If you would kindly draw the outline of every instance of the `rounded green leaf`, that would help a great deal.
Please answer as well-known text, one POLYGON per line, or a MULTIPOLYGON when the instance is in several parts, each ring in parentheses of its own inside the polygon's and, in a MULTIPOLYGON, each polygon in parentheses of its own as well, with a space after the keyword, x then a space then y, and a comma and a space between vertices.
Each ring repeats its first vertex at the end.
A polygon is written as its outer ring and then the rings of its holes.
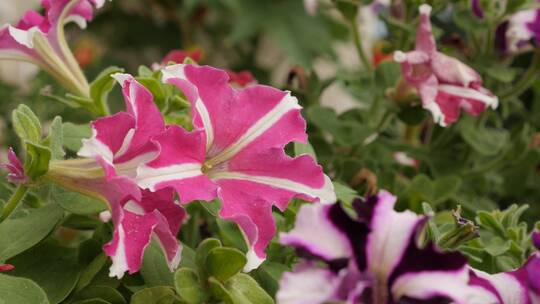
POLYGON ((218 247, 211 250, 210 251, 205 261, 205 268, 208 274, 209 275, 215 277, 218 281, 224 282, 236 274, 241 271, 247 262, 247 259, 244 254, 240 251, 236 249, 232 248, 218 247))
POLYGON ((246 304, 250 303, 257 304, 273 304, 274 302, 272 298, 264 291, 253 278, 246 274, 240 273, 231 278, 225 283, 225 287, 232 300, 232 303, 237 304, 246 304))
POLYGON ((63 216, 63 210, 54 204, 50 204, 38 209, 32 211, 26 216, 12 219, 8 219, 0 224, 0 260, 4 261, 21 253, 35 245, 47 236, 53 229, 63 216))
POLYGON ((0 274, 0 303, 11 304, 17 304, 21 303, 30 304, 50 304, 45 293, 38 285, 29 279, 21 278, 0 274))
POLYGON ((46 241, 43 245, 37 246, 26 252, 10 260, 9 263, 14 265, 15 269, 8 274, 19 277, 24 277, 32 280, 41 286, 46 293, 50 303, 53 304, 59 303, 65 299, 74 288, 79 277, 80 271, 77 260, 77 253, 75 249, 63 247, 46 241))
POLYGON ((181 268, 176 272, 174 277, 175 283, 175 287, 177 292, 184 301, 190 304, 203 303, 208 297, 202 287, 198 276, 195 270, 188 268, 181 268))
POLYGON ((88 197, 74 192, 67 191, 59 187, 55 187, 52 192, 52 198, 57 204, 68 212, 80 215, 85 215, 96 214, 103 211, 107 210, 107 206, 105 203, 93 198, 88 197))
POLYGON ((108 286, 99 286, 95 285, 93 286, 89 286, 85 288, 76 294, 75 299, 78 300, 89 300, 97 298, 104 300, 112 304, 126 304, 126 301, 120 292, 108 286))
POLYGON ((175 298, 175 294, 174 290, 170 287, 162 286, 156 286, 158 287, 146 288, 141 290, 137 292, 132 296, 130 304, 170 304, 174 303, 175 298))
POLYGON ((213 238, 210 238, 206 239, 200 243, 196 250, 196 256, 195 260, 196 264, 199 269, 204 269, 205 264, 204 264, 209 252, 213 249, 216 248, 221 247, 221 242, 217 239, 213 238))

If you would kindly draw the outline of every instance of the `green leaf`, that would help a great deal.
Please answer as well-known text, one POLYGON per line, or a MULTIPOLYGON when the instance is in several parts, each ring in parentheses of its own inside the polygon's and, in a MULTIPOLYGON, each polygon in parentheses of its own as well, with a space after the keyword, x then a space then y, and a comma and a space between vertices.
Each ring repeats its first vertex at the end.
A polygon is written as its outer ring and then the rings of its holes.
POLYGON ((215 278, 211 277, 208 279, 209 289, 213 297, 221 300, 228 304, 235 304, 237 303, 233 303, 231 297, 229 293, 223 284, 215 278))
POLYGON ((107 301, 107 303, 116 304, 126 304, 126 301, 120 292, 117 291, 117 290, 107 286, 100 286, 94 285, 96 286, 89 286, 85 288, 76 294, 74 298, 76 300, 88 300, 96 298, 107 301))
POLYGON ((14 270, 10 272, 10 275, 27 278, 32 280, 41 286, 46 293, 51 304, 61 303, 67 297, 74 288, 79 276, 79 268, 77 258, 77 253, 75 249, 60 246, 49 242, 43 244, 21 254, 10 260, 9 263, 15 266, 14 270))
POLYGON ((23 142, 27 141, 36 144, 40 143, 42 131, 40 122, 36 115, 32 112, 30 108, 23 104, 20 104, 17 109, 12 112, 12 121, 14 129, 16 133, 23 142))
POLYGON ((279 263, 267 261, 260 266, 255 270, 250 273, 257 281, 263 289, 264 288, 271 296, 275 296, 275 295, 279 288, 279 281, 283 273, 289 270, 285 265, 279 263))
MULTIPOLYGON (((89 285, 96 276, 108 261, 108 257, 102 252, 96 256, 86 267, 81 273, 80 278, 78 282, 76 287, 76 291, 78 291, 89 285)), ((80 250, 84 249, 80 246, 80 250)))
POLYGON ((90 95, 94 103, 101 104, 106 104, 108 95, 114 86, 116 80, 110 76, 116 73, 120 73, 124 71, 122 68, 116 67, 109 67, 102 71, 95 79, 90 85, 90 95))
POLYGON ((371 134, 371 131, 364 125, 355 120, 345 120, 338 118, 338 117, 333 109, 319 106, 313 106, 308 108, 307 112, 307 116, 310 122, 311 122, 319 128, 331 134, 337 142, 342 145, 349 146, 361 143, 371 134))
POLYGON ((91 299, 84 300, 73 302, 73 304, 113 304, 105 300, 97 298, 93 298, 91 299))
POLYGON ((0 299, 1 303, 10 304, 50 304, 45 293, 37 284, 28 279, 14 277, 6 275, 0 274, 0 293, 1 297, 0 299))
POLYGON ((242 270, 247 263, 247 259, 244 254, 240 251, 233 248, 220 247, 210 250, 205 262, 205 268, 209 275, 214 277, 220 281, 224 282, 242 270))
POLYGON ((306 143, 294 142, 294 152, 295 156, 299 156, 305 154, 310 155, 316 161, 317 161, 317 157, 314 149, 312 145, 308 142, 306 143))
POLYGON ((54 204, 50 204, 39 209, 33 210, 26 216, 14 218, 9 218, 0 224, 0 261, 4 261, 19 254, 32 247, 47 236, 53 229, 63 216, 63 210, 54 204))
POLYGON ((462 137, 474 150, 483 155, 488 156, 495 156, 507 145, 509 138, 509 134, 506 130, 500 129, 502 130, 480 127, 476 126, 473 119, 467 118, 461 120, 459 124, 459 131, 462 137))
POLYGON ((199 245, 196 250, 196 265, 198 269, 204 269, 205 265, 205 262, 209 253, 212 249, 221 247, 221 242, 217 239, 213 238, 209 238, 204 240, 199 244, 199 245))
POLYGON ((158 287, 146 288, 141 290, 137 292, 133 295, 131 299, 130 304, 170 304, 174 303, 175 297, 175 293, 172 287, 164 286, 156 286, 158 287))
POLYGON ((385 90, 389 88, 394 87, 398 80, 401 76, 401 71, 400 64, 396 62, 387 60, 380 63, 377 68, 375 72, 375 82, 378 88, 384 93, 385 90))
POLYGON ((229 294, 233 304, 273 304, 274 302, 272 298, 261 288, 253 278, 246 274, 240 273, 231 278, 225 283, 225 287, 229 294))
POLYGON ((508 67, 500 65, 494 65, 487 68, 486 71, 488 75, 504 83, 510 83, 513 81, 517 74, 518 70, 508 67))
POLYGON ((359 198, 360 196, 356 191, 345 185, 339 182, 333 182, 335 192, 338 200, 342 202, 347 206, 351 206, 354 199, 359 198))
POLYGON ((49 129, 49 133, 45 141, 51 151, 52 155, 52 159, 62 159, 65 155, 63 148, 63 128, 62 119, 60 116, 56 116, 53 120, 49 129))
POLYGON ((141 267, 140 272, 145 282, 148 287, 161 286, 174 286, 174 275, 169 268, 167 264, 166 259, 160 246, 155 240, 152 240, 151 244, 147 247, 144 253, 143 263, 141 267))
POLYGON ((237 248, 243 252, 247 252, 248 248, 247 247, 246 240, 243 233, 240 229, 236 223, 228 221, 218 218, 216 218, 216 222, 219 228, 220 239, 223 241, 224 245, 231 247, 237 248))
POLYGON ((202 303, 207 300, 208 297, 205 292, 201 286, 200 280, 195 270, 188 268, 180 268, 175 274, 174 279, 175 283, 175 287, 177 292, 183 300, 190 304, 195 304, 202 303))
POLYGON ((93 135, 90 126, 87 124, 78 125, 68 122, 63 124, 63 143, 66 148, 72 151, 77 151, 81 148, 82 144, 81 140, 85 138, 89 138, 93 135))
POLYGON ((103 202, 99 200, 73 192, 68 191, 63 189, 59 187, 55 187, 52 191, 51 196, 52 200, 58 204, 62 208, 71 213, 81 215, 87 215, 96 214, 103 211, 107 210, 107 205, 103 202))
POLYGON ((48 172, 49 168, 49 163, 51 159, 52 155, 51 150, 47 147, 37 144, 26 141, 27 157, 25 161, 25 171, 28 176, 33 180, 34 180, 44 175, 48 172))

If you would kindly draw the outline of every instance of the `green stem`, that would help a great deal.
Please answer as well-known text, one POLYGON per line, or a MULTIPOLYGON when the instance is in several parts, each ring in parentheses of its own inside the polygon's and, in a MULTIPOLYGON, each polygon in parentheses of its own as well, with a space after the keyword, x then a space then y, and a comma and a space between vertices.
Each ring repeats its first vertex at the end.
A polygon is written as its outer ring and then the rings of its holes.
POLYGON ((9 217, 11 213, 15 210, 19 203, 24 197, 28 190, 28 187, 24 185, 19 185, 7 203, 4 207, 0 216, 0 221, 2 221, 9 217))
POLYGON ((531 86, 540 71, 540 50, 536 49, 534 53, 532 61, 524 75, 516 83, 511 89, 505 92, 500 95, 501 100, 507 99, 511 99, 520 95, 531 86))
POLYGON ((367 56, 364 51, 363 46, 357 24, 356 23, 355 19, 351 19, 349 23, 350 23, 351 29, 352 31, 354 44, 359 57, 363 65, 368 71, 372 72, 373 68, 367 56))

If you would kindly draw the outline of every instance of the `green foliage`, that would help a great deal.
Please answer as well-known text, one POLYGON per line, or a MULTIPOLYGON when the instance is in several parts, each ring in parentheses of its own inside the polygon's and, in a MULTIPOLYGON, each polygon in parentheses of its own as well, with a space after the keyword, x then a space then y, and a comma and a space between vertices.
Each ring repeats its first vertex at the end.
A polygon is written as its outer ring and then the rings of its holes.
POLYGON ((2 296, 2 300, 6 303, 16 303, 49 304, 49 302, 45 293, 37 284, 28 279, 14 277, 2 274, 0 274, 0 293, 2 296))
POLYGON ((195 260, 196 261, 195 268, 189 267, 183 267, 176 271, 174 278, 176 291, 181 299, 187 303, 205 303, 210 300, 211 303, 222 301, 226 303, 236 304, 237 303, 273 303, 272 299, 267 293, 253 278, 246 274, 240 272, 247 262, 245 255, 237 249, 222 246, 219 240, 210 238, 203 241, 197 248, 195 260))
POLYGON ((17 217, 10 218, 0 223, 0 260, 5 261, 31 248, 45 238, 55 227, 63 216, 62 210, 56 205, 51 204, 44 207, 32 211, 27 214, 23 214, 17 217))

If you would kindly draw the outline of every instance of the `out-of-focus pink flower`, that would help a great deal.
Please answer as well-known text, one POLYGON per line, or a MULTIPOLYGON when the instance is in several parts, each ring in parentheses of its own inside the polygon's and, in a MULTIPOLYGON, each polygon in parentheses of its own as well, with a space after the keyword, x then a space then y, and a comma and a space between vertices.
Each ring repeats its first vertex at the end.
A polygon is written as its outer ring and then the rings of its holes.
POLYGON ((420 167, 419 166, 419 161, 415 159, 408 156, 405 152, 399 151, 400 152, 395 152, 393 155, 394 160, 399 164, 405 166, 416 168, 420 167))
POLYGON ((23 17, 15 26, 7 25, 0 28, 0 59, 8 59, 32 62, 48 72, 73 93, 83 96, 89 96, 89 86, 66 42, 64 32, 64 25, 70 22, 74 22, 82 28, 86 27, 86 22, 92 20, 94 7, 99 8, 104 4, 104 0, 42 0, 42 5, 45 11, 44 16, 32 10, 26 12, 23 17))
POLYGON ((240 89, 234 88, 229 84, 229 77, 225 71, 206 66, 184 65, 172 65, 163 70, 163 81, 174 85, 183 91, 192 106, 194 131, 188 132, 177 126, 169 126, 165 133, 154 137, 159 149, 159 156, 137 170, 137 180, 140 187, 156 190, 172 187, 176 190, 182 203, 187 203, 196 200, 211 200, 219 196, 222 202, 221 217, 235 221, 243 230, 249 242, 248 263, 245 270, 255 268, 264 260, 266 247, 274 235, 276 230, 272 213, 272 205, 284 210, 291 198, 296 197, 312 201, 333 202, 335 197, 331 180, 323 174, 322 169, 309 155, 303 155, 293 159, 284 153, 284 146, 291 141, 306 141, 305 122, 301 115, 297 100, 288 93, 267 86, 255 85, 240 89))
POLYGON ((423 4, 420 8, 420 22, 417 32, 415 50, 407 53, 399 51, 394 53, 394 60, 401 63, 403 77, 416 88, 422 100, 423 107, 431 112, 435 122, 442 126, 446 126, 456 121, 459 117, 462 110, 474 116, 481 114, 488 107, 495 109, 498 105, 498 98, 482 86, 482 79, 473 69, 454 58, 437 51, 435 40, 432 33, 430 18, 431 7, 423 4))
POLYGON ((13 183, 18 184, 26 183, 29 180, 25 174, 23 166, 11 147, 9 147, 7 155, 8 159, 8 163, 0 163, 0 168, 5 169, 8 173, 7 177, 9 181, 13 183))
POLYGON ((0 264, 0 272, 3 272, 10 271, 16 268, 14 267, 16 266, 14 266, 10 264, 0 264))
POLYGON ((196 62, 200 61, 203 53, 201 48, 195 48, 191 50, 184 50, 178 49, 172 50, 168 53, 166 54, 161 63, 163 67, 164 66, 171 62, 175 63, 180 64, 184 63, 185 59, 189 57, 190 58, 196 62))
POLYGON ((318 1, 320 0, 303 0, 304 8, 308 14, 312 16, 316 15, 318 7, 318 1))
POLYGON ((229 77, 229 83, 236 87, 241 88, 256 84, 257 82, 250 71, 242 71, 236 72, 229 70, 226 71, 229 77))
POLYGON ((137 167, 151 160, 157 155, 158 149, 151 139, 165 130, 165 124, 162 116, 154 101, 151 93, 130 75, 126 74, 116 74, 112 76, 121 84, 127 112, 122 112, 96 120, 92 124, 93 136, 89 139, 84 139, 82 148, 78 152, 78 156, 93 158, 97 160, 104 168, 109 178, 118 174, 124 175, 135 178, 137 167))

